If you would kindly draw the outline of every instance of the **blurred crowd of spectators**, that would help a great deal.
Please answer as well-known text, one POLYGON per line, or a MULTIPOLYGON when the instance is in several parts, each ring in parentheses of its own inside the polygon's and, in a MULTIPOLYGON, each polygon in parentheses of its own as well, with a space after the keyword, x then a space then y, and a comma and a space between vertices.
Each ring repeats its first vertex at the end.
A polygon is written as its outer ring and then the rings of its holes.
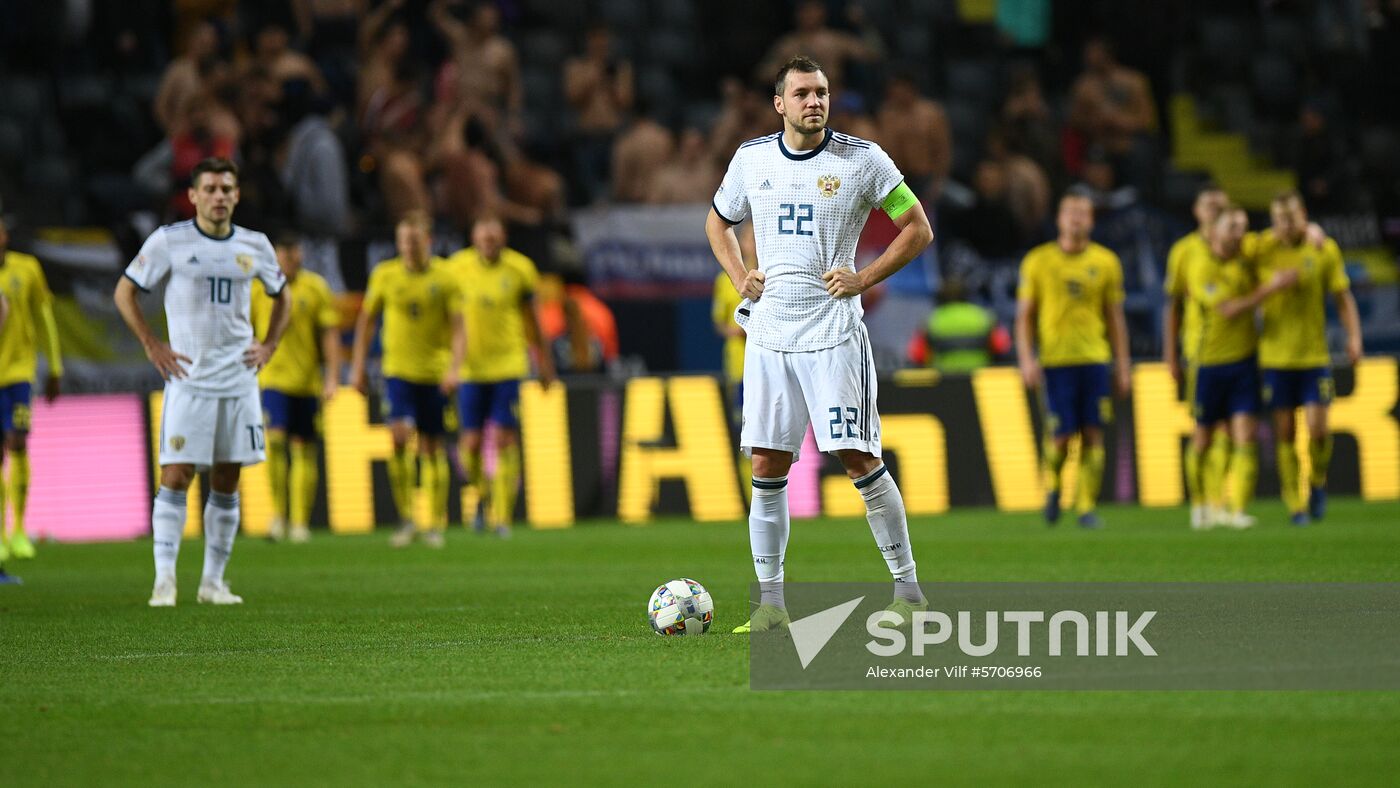
MULTIPOLYGON (((1122 63, 1111 39, 1063 23, 1078 13, 1129 14, 1111 3, 1002 0, 993 24, 966 25, 954 0, 866 0, 849 4, 808 0, 766 8, 735 2, 598 0, 573 5, 509 0, 293 0, 284 4, 226 0, 76 1, 0 11, 0 45, 24 41, 0 56, 32 72, 53 67, 61 108, 73 106, 70 85, 95 81, 96 90, 144 100, 149 116, 104 121, 111 137, 128 142, 99 161, 83 160, 67 183, 84 195, 87 220, 100 222, 137 208, 158 206, 165 219, 190 215, 182 185, 192 165, 207 155, 233 155, 244 167, 240 221, 264 227, 290 222, 310 238, 332 243, 361 227, 384 227, 409 210, 425 210, 458 231, 483 215, 501 216, 514 228, 561 228, 570 208, 607 202, 688 203, 709 201, 738 142, 778 129, 769 87, 778 62, 799 51, 823 63, 834 88, 831 126, 885 146, 922 199, 940 208, 940 237, 962 239, 988 258, 1010 255, 1044 236, 1054 195, 1076 184, 1107 208, 1162 198, 1168 146, 1161 118, 1167 90, 1161 64, 1145 64, 1151 75, 1122 63), (748 30, 727 30, 707 55, 705 33, 728 13, 746 9, 748 30), (735 46, 760 40, 771 44, 735 58, 735 46), (639 31, 634 15, 664 27, 639 31)), ((1294 106, 1299 130, 1279 154, 1298 171, 1307 197, 1324 208, 1353 193, 1358 179, 1324 93, 1299 88, 1294 106)), ((1355 0, 1335 25, 1376 63, 1393 62, 1400 10, 1398 0, 1355 0)), ((34 188, 53 168, 17 166, 0 176, 0 189, 34 188)), ((119 143, 85 140, 82 131, 68 133, 72 147, 119 143)), ((1266 15, 1297 11, 1283 2, 1267 4, 1266 15)), ((1182 22, 1159 35, 1182 38, 1182 22)))

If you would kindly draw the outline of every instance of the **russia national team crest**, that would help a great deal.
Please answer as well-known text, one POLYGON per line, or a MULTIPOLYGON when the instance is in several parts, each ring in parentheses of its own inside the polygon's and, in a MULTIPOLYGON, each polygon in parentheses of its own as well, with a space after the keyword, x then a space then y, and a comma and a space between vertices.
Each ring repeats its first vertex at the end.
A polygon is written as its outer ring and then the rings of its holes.
POLYGON ((247 273, 251 271, 254 265, 254 261, 252 256, 247 254, 239 254, 235 256, 235 262, 244 273, 247 273))
POLYGON ((841 183, 840 179, 835 176, 828 175, 817 178, 817 186, 820 193, 823 197, 828 198, 834 197, 840 187, 841 183))

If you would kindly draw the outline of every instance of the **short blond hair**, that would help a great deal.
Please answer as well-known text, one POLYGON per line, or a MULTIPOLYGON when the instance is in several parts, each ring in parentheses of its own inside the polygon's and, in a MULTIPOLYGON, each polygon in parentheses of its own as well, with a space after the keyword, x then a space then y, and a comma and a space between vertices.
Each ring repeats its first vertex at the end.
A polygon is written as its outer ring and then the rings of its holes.
POLYGON ((432 219, 426 211, 419 209, 412 209, 402 214, 397 223, 398 226, 407 225, 426 232, 430 232, 432 228, 432 219))

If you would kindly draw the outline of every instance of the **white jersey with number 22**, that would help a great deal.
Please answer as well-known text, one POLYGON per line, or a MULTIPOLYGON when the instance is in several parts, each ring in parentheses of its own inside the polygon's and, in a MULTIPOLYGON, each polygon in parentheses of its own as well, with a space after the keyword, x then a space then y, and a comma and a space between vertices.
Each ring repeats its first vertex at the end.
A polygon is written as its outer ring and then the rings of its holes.
POLYGON ((735 318, 746 330, 749 341, 774 351, 797 352, 820 350, 838 345, 854 333, 863 315, 859 297, 834 298, 827 293, 822 274, 840 268, 854 269, 856 244, 871 210, 879 206, 904 179, 890 157, 875 143, 828 129, 822 142, 813 150, 796 152, 787 149, 780 132, 741 143, 712 202, 716 213, 731 225, 752 217, 759 268, 765 274, 764 293, 757 302, 742 301, 735 318))

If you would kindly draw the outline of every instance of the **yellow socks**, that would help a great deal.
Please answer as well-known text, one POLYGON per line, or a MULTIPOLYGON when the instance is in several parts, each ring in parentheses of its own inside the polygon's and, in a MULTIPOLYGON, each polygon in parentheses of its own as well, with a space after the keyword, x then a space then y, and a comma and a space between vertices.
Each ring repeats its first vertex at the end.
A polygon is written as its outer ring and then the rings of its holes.
POLYGON ((451 472, 445 449, 439 448, 431 455, 422 457, 422 481, 429 508, 429 524, 432 528, 440 530, 445 529, 446 525, 451 472))
POLYGON ((266 432, 266 466, 275 516, 287 521, 289 515, 288 490, 289 475, 287 450, 288 442, 285 432, 266 432))
POLYGON ((1057 448, 1053 440, 1046 440, 1044 451, 1044 482, 1047 493, 1059 490, 1061 485, 1061 474, 1067 455, 1066 450, 1057 448))
POLYGON ((521 469, 521 456, 519 443, 498 447, 495 473, 492 479, 492 489, 489 504, 489 522, 494 527, 509 526, 513 515, 515 500, 521 469))
POLYGON ((1217 432, 1212 438, 1209 447, 1202 458, 1202 491, 1207 505, 1225 508, 1226 500, 1226 475, 1230 471, 1231 441, 1227 435, 1217 432))
POLYGON ((1189 443, 1186 450, 1184 461, 1184 466, 1188 496, 1191 507, 1199 506, 1204 503, 1202 474, 1202 454, 1195 448, 1193 443, 1189 443))
POLYGON ((290 484, 288 488, 289 503, 288 508, 290 523, 297 526, 308 526, 314 505, 319 473, 317 447, 316 443, 299 443, 292 446, 291 451, 290 484))
POLYGON ((1081 447, 1079 471, 1076 494, 1077 498, 1076 510, 1079 515, 1095 511, 1101 487, 1105 455, 1105 451, 1102 445, 1081 447))
MULTIPOLYGON (((25 534, 24 521, 30 475, 30 465, 27 452, 13 452, 9 453, 9 473, 6 482, 6 493, 12 508, 12 536, 25 534)), ((0 527, 3 527, 3 505, 0 505, 0 527)))
POLYGON ((413 497, 415 456, 405 447, 396 447, 388 462, 388 471, 391 488, 397 511, 401 522, 410 522, 413 518, 413 497))
POLYGON ((1280 484, 1280 495, 1290 514, 1296 514, 1304 511, 1305 507, 1299 484, 1300 480, 1300 472, 1299 459, 1295 445, 1290 441, 1279 441, 1276 447, 1276 455, 1280 484))
POLYGON ((1309 482, 1312 487, 1325 487, 1328 467, 1332 453, 1333 445, 1333 439, 1330 434, 1323 438, 1311 440, 1309 448, 1311 466, 1309 482))
POLYGON ((475 488, 479 496, 485 497, 486 492, 484 483, 482 455, 480 451, 472 452, 463 450, 460 454, 460 460, 467 484, 475 488))
POLYGON ((1231 493, 1230 509, 1235 512, 1243 512, 1251 501, 1254 493, 1258 467, 1257 446, 1252 442, 1235 445, 1230 460, 1230 472, 1233 482, 1231 493))

